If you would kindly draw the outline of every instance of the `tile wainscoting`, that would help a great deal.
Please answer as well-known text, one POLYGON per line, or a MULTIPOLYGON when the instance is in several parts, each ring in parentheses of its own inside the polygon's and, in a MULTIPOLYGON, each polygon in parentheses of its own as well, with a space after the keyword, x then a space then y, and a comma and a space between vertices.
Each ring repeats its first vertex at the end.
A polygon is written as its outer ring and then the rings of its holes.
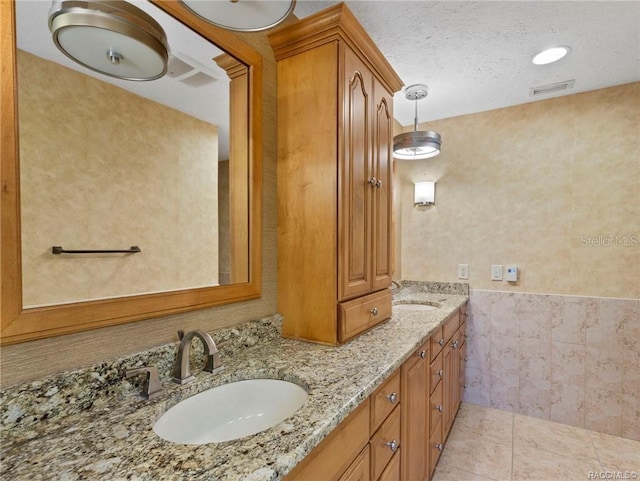
POLYGON ((470 290, 467 327, 468 339, 467 386, 464 401, 632 439, 640 440, 640 300, 612 298, 470 290))

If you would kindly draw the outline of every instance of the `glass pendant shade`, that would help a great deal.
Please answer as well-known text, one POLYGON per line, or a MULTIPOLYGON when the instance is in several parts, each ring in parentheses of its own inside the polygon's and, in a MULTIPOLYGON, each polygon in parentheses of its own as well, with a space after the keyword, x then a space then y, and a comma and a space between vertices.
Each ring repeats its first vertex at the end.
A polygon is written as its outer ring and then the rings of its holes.
POLYGON ((394 137, 393 154, 395 158, 404 160, 419 159, 424 159, 436 156, 440 154, 441 142, 441 136, 437 132, 431 131, 412 131, 399 134, 394 137))
POLYGON ((49 17, 49 26, 55 44, 63 54, 85 67, 108 76, 127 80, 142 81, 152 80, 162 77, 167 71, 169 52, 166 36, 161 26, 150 16, 138 8, 124 1, 84 1, 64 0, 53 2, 49 17))
POLYGON ((254 32, 268 29, 275 26, 281 22, 294 10, 295 0, 180 0, 186 7, 204 20, 219 27, 235 31, 254 32))

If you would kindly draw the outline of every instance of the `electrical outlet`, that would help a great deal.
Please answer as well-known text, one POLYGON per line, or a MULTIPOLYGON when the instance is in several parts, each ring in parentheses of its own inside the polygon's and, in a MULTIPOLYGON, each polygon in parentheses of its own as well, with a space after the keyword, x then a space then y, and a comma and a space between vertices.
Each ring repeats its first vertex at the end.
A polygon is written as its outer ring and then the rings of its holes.
POLYGON ((496 281, 502 281, 503 279, 503 266, 501 265, 492 265, 491 268, 491 280, 496 281))
POLYGON ((469 277, 469 265, 467 264, 458 264, 458 278, 461 279, 468 279, 469 277))

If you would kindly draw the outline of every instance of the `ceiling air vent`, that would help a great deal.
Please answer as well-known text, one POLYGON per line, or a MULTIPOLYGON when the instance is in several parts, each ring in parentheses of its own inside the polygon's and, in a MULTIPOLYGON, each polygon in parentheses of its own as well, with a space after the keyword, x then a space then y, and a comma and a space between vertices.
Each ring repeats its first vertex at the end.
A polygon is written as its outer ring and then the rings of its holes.
POLYGON ((530 96, 537 96, 542 95, 569 90, 573 89, 575 83, 575 79, 571 79, 573 80, 569 80, 546 85, 532 88, 530 88, 530 96))

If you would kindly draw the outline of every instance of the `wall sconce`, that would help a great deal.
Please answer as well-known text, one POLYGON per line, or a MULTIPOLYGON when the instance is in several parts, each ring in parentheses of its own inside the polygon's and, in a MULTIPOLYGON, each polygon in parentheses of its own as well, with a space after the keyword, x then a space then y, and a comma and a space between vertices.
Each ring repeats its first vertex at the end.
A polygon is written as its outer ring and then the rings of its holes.
POLYGON ((422 182, 416 182, 414 185, 414 202, 415 206, 427 206, 435 204, 435 182, 431 181, 424 181, 422 182))

